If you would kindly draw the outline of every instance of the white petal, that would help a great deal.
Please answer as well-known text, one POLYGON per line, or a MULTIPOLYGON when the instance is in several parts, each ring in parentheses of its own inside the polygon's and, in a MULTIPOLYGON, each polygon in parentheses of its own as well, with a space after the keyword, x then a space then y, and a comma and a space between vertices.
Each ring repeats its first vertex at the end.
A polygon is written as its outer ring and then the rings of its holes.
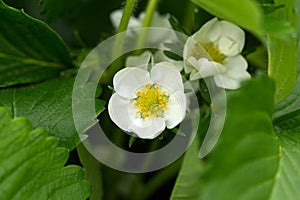
POLYGON ((211 76, 222 73, 225 71, 225 67, 222 65, 218 63, 211 61, 207 60, 206 58, 202 58, 197 61, 194 57, 190 57, 187 61, 197 70, 195 71, 193 71, 190 76, 190 80, 194 80, 211 76))
POLYGON ((152 55, 153 54, 149 51, 146 51, 140 55, 134 56, 129 56, 126 60, 125 66, 128 67, 134 67, 143 66, 144 68, 145 64, 147 66, 152 55))
POLYGON ((118 29, 123 13, 123 10, 117 10, 113 11, 110 15, 110 19, 114 28, 117 29, 118 29))
POLYGON ((243 56, 241 55, 236 55, 238 56, 229 57, 224 61, 226 62, 225 66, 229 68, 228 69, 233 67, 242 70, 246 70, 248 66, 247 62, 243 56))
POLYGON ((213 19, 204 24, 200 29, 200 30, 195 33, 192 37, 195 40, 199 42, 208 43, 217 41, 220 37, 222 33, 221 34, 222 29, 221 31, 220 21, 216 18, 213 18, 213 19))
POLYGON ((189 79, 192 81, 197 80, 202 78, 200 72, 199 74, 200 69, 201 71, 199 63, 196 59, 195 57, 190 57, 187 59, 186 66, 192 66, 189 68, 193 68, 189 71, 191 71, 189 79))
POLYGON ((214 80, 217 86, 222 88, 229 89, 238 89, 240 86, 240 81, 235 79, 230 78, 224 75, 216 75, 215 77, 214 75, 214 80))
MULTIPOLYGON (((146 44, 155 45, 165 41, 172 41, 177 38, 176 37, 175 33, 170 31, 161 31, 160 29, 154 30, 156 29, 150 29, 152 30, 148 30, 146 44)), ((154 12, 151 23, 150 27, 154 27, 165 28, 171 29, 171 26, 166 15, 161 15, 157 12, 154 12)), ((139 16, 139 20, 142 21, 143 21, 145 14, 143 11, 139 16)))
POLYGON ((205 58, 201 58, 203 59, 199 59, 198 62, 200 69, 199 74, 200 72, 201 77, 203 78, 219 74, 224 72, 225 71, 225 67, 222 65, 213 61, 209 61, 205 58))
POLYGON ((237 56, 226 58, 226 65, 225 63, 226 71, 226 72, 218 76, 215 76, 214 79, 217 85, 220 87, 228 89, 238 89, 243 81, 251 78, 250 74, 246 71, 247 69, 247 61, 240 55, 237 56))
POLYGON ((240 45, 231 39, 232 38, 223 37, 218 41, 217 45, 219 48, 219 49, 224 55, 229 56, 234 56, 238 54, 243 50, 241 48, 240 50, 240 45))
POLYGON ((193 89, 196 94, 200 89, 199 81, 197 80, 193 80, 195 81, 190 81, 188 82, 188 86, 185 85, 185 88, 190 89, 191 89, 190 86, 191 88, 192 86, 192 91, 193 89))
POLYGON ((132 132, 136 134, 139 138, 148 139, 152 139, 156 137, 161 133, 164 131, 166 125, 165 124, 165 120, 162 118, 148 118, 144 119, 138 118, 132 122, 129 126, 130 132, 132 132))
POLYGON ((182 91, 177 91, 170 96, 169 101, 166 112, 165 112, 164 116, 166 120, 166 122, 167 128, 171 129, 178 125, 184 118, 186 113, 186 97, 182 91))
MULTIPOLYGON (((114 28, 117 29, 118 29, 118 28, 120 24, 123 13, 123 11, 124 10, 121 9, 113 11, 110 15, 110 19, 114 28)), ((141 27, 142 23, 143 22, 134 17, 130 17, 129 23, 128 26, 129 29, 136 28, 137 28, 141 27)))
POLYGON ((183 56, 184 60, 191 56, 192 56, 192 55, 191 51, 193 47, 195 44, 195 42, 192 37, 189 37, 186 42, 184 46, 183 52, 183 56))
POLYGON ((129 21, 128 28, 128 29, 141 28, 142 26, 142 21, 141 21, 134 17, 131 17, 129 21))
POLYGON ((131 96, 135 90, 144 85, 152 83, 150 79, 150 75, 148 71, 139 68, 135 68, 131 67, 133 68, 125 68, 116 73, 113 79, 113 85, 116 92, 121 96, 125 98, 135 98, 135 96, 131 96))
POLYGON ((175 70, 179 71, 179 72, 183 70, 184 63, 182 62, 184 61, 174 61, 173 63, 175 67, 175 70))
POLYGON ((131 120, 129 116, 129 111, 128 107, 129 103, 129 99, 127 99, 123 98, 116 93, 114 93, 111 97, 108 104, 108 112, 111 119, 118 127, 125 131, 129 131, 129 128, 128 128, 131 123, 131 120))
POLYGON ((170 28, 172 28, 169 22, 167 15, 161 15, 157 12, 154 12, 151 24, 152 27, 170 28))
POLYGON ((200 71, 195 70, 191 72, 190 75, 189 79, 192 81, 198 80, 202 78, 199 72, 200 71))
POLYGON ((219 26, 221 27, 221 36, 219 42, 216 44, 218 45, 220 50, 226 55, 229 56, 233 56, 239 54, 242 50, 244 46, 245 42, 245 34, 243 30, 234 24, 230 22, 224 20, 219 22, 219 26))
POLYGON ((239 55, 238 56, 230 57, 226 59, 226 65, 225 63, 226 71, 226 76, 240 81, 248 79, 251 77, 250 74, 246 71, 248 66, 247 62, 244 58, 243 56, 239 55))
POLYGON ((161 85, 174 92, 178 90, 183 91, 184 89, 181 75, 178 71, 174 69, 175 67, 173 64, 165 62, 160 62, 162 63, 155 64, 150 73, 151 75, 151 80, 156 83, 161 85))
POLYGON ((198 40, 193 39, 193 37, 190 37, 185 44, 183 52, 183 56, 184 60, 185 60, 190 57, 195 57, 197 59, 204 58, 208 58, 206 59, 212 60, 210 56, 206 50, 202 47, 198 40))
POLYGON ((192 72, 193 71, 195 71, 195 68, 193 66, 186 62, 184 62, 184 70, 186 74, 188 74, 192 72))
MULTIPOLYGON (((151 23, 150 27, 154 27, 165 28, 169 29, 171 31, 162 31, 159 29, 155 30, 155 29, 150 30, 147 35, 148 35, 146 43, 149 44, 158 44, 162 42, 171 41, 169 42, 176 41, 177 39, 175 32, 173 31, 168 19, 167 15, 161 15, 157 12, 154 12, 151 23)), ((144 19, 145 14, 144 12, 139 15, 140 22, 141 21, 144 19)))
POLYGON ((194 57, 189 57, 187 60, 187 61, 193 68, 194 69, 198 71, 200 71, 200 68, 198 60, 194 57))
POLYGON ((185 60, 184 65, 184 70, 186 74, 187 72, 187 74, 192 72, 192 71, 196 70, 195 66, 197 66, 197 61, 195 57, 189 57, 185 60))

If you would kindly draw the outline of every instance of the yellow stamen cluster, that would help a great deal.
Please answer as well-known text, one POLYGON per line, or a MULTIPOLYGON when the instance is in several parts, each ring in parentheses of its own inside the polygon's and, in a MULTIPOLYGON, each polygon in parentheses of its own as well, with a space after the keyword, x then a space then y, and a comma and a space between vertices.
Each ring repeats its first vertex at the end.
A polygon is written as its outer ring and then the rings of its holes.
POLYGON ((212 59, 214 61, 222 64, 226 64, 226 60, 225 62, 226 57, 219 49, 216 44, 210 43, 206 43, 208 44, 198 44, 200 45, 204 48, 212 59))
POLYGON ((139 114, 143 119, 149 117, 162 117, 167 108, 167 105, 169 101, 169 96, 167 96, 165 92, 166 91, 160 90, 159 86, 155 85, 156 84, 151 85, 147 84, 144 88, 136 93, 137 96, 135 100, 135 105, 137 108, 137 114, 139 114))

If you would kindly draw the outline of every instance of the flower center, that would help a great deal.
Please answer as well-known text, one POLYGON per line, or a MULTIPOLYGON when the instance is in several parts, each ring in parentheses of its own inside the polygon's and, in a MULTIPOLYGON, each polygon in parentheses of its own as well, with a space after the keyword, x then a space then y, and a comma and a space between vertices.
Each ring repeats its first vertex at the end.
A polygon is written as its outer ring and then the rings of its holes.
POLYGON ((149 85, 151 84, 147 84, 146 86, 136 93, 137 97, 135 99, 135 105, 137 108, 137 114, 139 114, 143 119, 151 116, 152 117, 162 117, 167 108, 167 105, 169 101, 169 96, 167 96, 164 90, 162 90, 155 84, 149 85))
POLYGON ((225 62, 226 56, 218 49, 217 45, 216 45, 212 43, 209 43, 205 44, 198 44, 204 47, 203 48, 207 51, 209 55, 212 59, 214 61, 222 64, 226 64, 226 60, 225 62))

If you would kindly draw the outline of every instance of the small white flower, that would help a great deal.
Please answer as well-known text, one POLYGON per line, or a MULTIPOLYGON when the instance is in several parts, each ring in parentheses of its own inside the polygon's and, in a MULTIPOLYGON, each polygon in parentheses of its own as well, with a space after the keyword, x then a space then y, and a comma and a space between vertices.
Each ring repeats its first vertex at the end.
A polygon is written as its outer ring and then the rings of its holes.
POLYGON ((166 127, 171 129, 178 125, 184 118, 186 113, 186 97, 184 93, 184 88, 181 74, 175 70, 171 63, 162 62, 154 65, 150 72, 144 69, 137 67, 131 67, 125 68, 116 73, 113 79, 113 83, 115 92, 109 100, 108 109, 110 117, 114 123, 124 131, 135 133, 138 137, 146 139, 152 139, 158 136, 166 127))
POLYGON ((248 66, 247 62, 244 57, 240 54, 244 46, 245 40, 245 32, 237 26, 225 20, 219 21, 216 17, 202 26, 199 31, 198 31, 188 39, 185 45, 183 56, 185 61, 185 72, 190 74, 190 80, 196 80, 202 78, 213 76, 215 82, 217 86, 227 89, 236 89, 240 87, 240 83, 245 80, 251 78, 250 74, 246 71, 248 66))
MULTIPOLYGON (((158 30, 156 31, 152 30, 151 32, 151 36, 147 36, 147 44, 159 44, 159 43, 168 41, 171 42, 177 39, 175 33, 170 34, 170 32, 168 31, 162 31, 158 30)), ((162 28, 173 29, 172 28, 169 22, 167 15, 161 15, 157 12, 154 12, 151 23, 151 27, 157 27, 162 28)), ((133 16, 131 16, 129 21, 128 28, 131 37, 135 37, 139 34, 138 30, 130 32, 131 29, 137 28, 141 28, 145 14, 143 11, 137 18, 133 16)), ((123 10, 119 9, 121 10, 116 10, 111 13, 110 17, 112 24, 117 31, 118 28, 123 14, 123 10)))

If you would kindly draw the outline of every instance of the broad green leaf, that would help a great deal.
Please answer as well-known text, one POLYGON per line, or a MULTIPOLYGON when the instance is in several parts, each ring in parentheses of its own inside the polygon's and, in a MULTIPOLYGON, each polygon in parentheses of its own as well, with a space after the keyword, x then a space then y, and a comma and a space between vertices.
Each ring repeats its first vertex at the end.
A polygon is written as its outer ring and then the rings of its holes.
POLYGON ((279 162, 277 165, 277 170, 274 179, 273 185, 269 199, 276 200, 281 200, 283 199, 288 200, 292 200, 297 199, 300 195, 299 186, 300 188, 300 171, 299 167, 300 163, 300 150, 299 146, 300 142, 300 130, 299 128, 287 131, 276 131, 277 137, 278 142, 279 140, 279 152, 278 156, 279 158, 279 162))
POLYGON ((200 174, 203 173, 203 165, 198 156, 199 148, 198 139, 199 138, 195 139, 193 143, 189 149, 186 153, 184 158, 183 163, 178 176, 174 187, 172 193, 170 200, 192 199, 197 199, 201 194, 202 181, 201 180, 200 174))
MULTIPOLYGON (((72 112, 72 95, 74 78, 61 78, 47 81, 39 84, 18 88, 12 88, 0 90, 0 104, 6 107, 10 110, 13 117, 26 116, 32 123, 34 127, 43 127, 51 134, 59 138, 61 145, 65 146, 73 150, 79 142, 79 138, 74 123, 72 112)), ((90 114, 82 111, 84 120, 81 121, 82 132, 80 134, 96 123, 97 123, 96 116, 90 114)), ((97 115, 104 109, 104 101, 96 100, 97 115)), ((83 91, 90 92, 94 90, 87 84, 87 88, 83 91)), ((84 101, 90 101, 90 99, 84 99, 84 101)))
POLYGON ((73 17, 79 15, 82 10, 82 8, 86 6, 92 0, 66 0, 62 1, 58 0, 40 0, 43 10, 42 13, 47 15, 47 18, 51 21, 59 19, 57 18, 66 17, 73 17))
POLYGON ((281 129, 287 130, 288 129, 293 129, 299 127, 300 127, 300 107, 299 109, 292 111, 286 114, 281 116, 274 119, 274 122, 275 126, 281 129))
MULTIPOLYGON (((275 110, 276 108, 276 113, 274 113, 274 117, 275 119, 282 116, 287 115, 289 115, 290 112, 293 112, 299 109, 300 109, 300 78, 299 74, 300 68, 300 57, 298 56, 298 76, 297 80, 296 85, 293 91, 289 96, 289 97, 277 105, 276 104, 275 110)), ((298 36, 300 33, 300 15, 298 15, 298 36)), ((296 1, 296 8, 299 8, 300 4, 300 0, 296 1)), ((298 54, 299 56, 299 48, 300 42, 298 45, 298 54)))
POLYGON ((285 6, 283 5, 278 5, 276 6, 272 4, 274 3, 270 4, 266 4, 262 5, 262 7, 264 11, 265 14, 269 14, 272 13, 277 10, 285 6))
POLYGON ((230 94, 228 99, 227 116, 226 122, 221 136, 217 145, 211 154, 207 159, 207 170, 203 177, 203 194, 200 199, 219 200, 245 199, 278 200, 293 200, 300 195, 299 187, 300 183, 299 169, 300 151, 298 147, 300 141, 298 130, 290 131, 274 132, 271 118, 273 106, 273 98, 274 90, 272 82, 265 77, 253 80, 244 85, 241 89, 230 94), (254 99, 250 97, 257 97, 254 99))
POLYGON ((225 0, 227 1, 221 0, 191 0, 196 4, 207 11, 216 16, 220 18, 225 19, 234 23, 250 31, 256 35, 261 37, 264 33, 263 24, 263 11, 255 1, 251 0, 225 0))
POLYGON ((271 81, 265 78, 254 79, 239 90, 230 94, 228 98, 226 121, 224 128, 218 143, 212 153, 208 158, 208 166, 211 166, 204 176, 203 185, 205 185, 203 199, 221 199, 225 200, 230 199, 267 199, 270 194, 270 190, 273 184, 279 160, 278 155, 278 144, 274 137, 271 116, 273 105, 273 94, 274 90, 271 81), (255 99, 251 98, 255 95, 255 99))
POLYGON ((0 0, 0 17, 1 21, 0 26, 0 87, 10 86, 10 85, 36 82, 47 79, 51 77, 59 75, 59 73, 67 68, 72 67, 72 61, 67 48, 61 38, 48 26, 44 23, 27 15, 22 11, 9 7, 0 0))
POLYGON ((70 200, 83 200, 87 198, 91 191, 91 186, 83 178, 84 174, 83 169, 77 166, 68 166, 64 167, 69 155, 67 149, 59 147, 57 138, 48 136, 47 132, 41 128, 33 130, 30 122, 25 118, 17 118, 12 121, 8 109, 1 107, 0 110, 0 194, 0 200, 25 200, 40 199, 55 200, 59 199, 70 200))
POLYGON ((276 108, 276 113, 274 113, 274 118, 276 118, 284 115, 294 111, 300 108, 300 78, 299 75, 297 81, 293 92, 292 92, 288 98, 287 98, 282 102, 277 105, 276 104, 275 110, 276 108))
MULTIPOLYGON (((276 111, 273 116, 274 121, 275 125, 280 127, 286 129, 294 128, 299 126, 299 122, 298 120, 300 117, 300 112, 299 114, 300 106, 300 89, 299 91, 300 85, 300 78, 299 75, 294 90, 289 97, 275 107, 276 111)), ((299 63, 298 66, 300 66, 299 63)))
MULTIPOLYGON (((293 90, 296 82, 297 72, 297 58, 298 54, 297 43, 297 39, 294 37, 289 39, 289 41, 284 40, 276 38, 273 33, 269 33, 267 40, 268 45, 269 61, 269 66, 268 70, 269 74, 275 81, 276 88, 275 93, 275 102, 276 104, 284 100, 293 90)), ((297 23, 297 16, 294 11, 295 7, 295 0, 275 0, 275 5, 279 5, 284 4, 284 8, 279 9, 272 14, 273 19, 277 19, 286 20, 296 29, 297 23)), ((283 32, 285 29, 285 25, 282 28, 283 32)))

